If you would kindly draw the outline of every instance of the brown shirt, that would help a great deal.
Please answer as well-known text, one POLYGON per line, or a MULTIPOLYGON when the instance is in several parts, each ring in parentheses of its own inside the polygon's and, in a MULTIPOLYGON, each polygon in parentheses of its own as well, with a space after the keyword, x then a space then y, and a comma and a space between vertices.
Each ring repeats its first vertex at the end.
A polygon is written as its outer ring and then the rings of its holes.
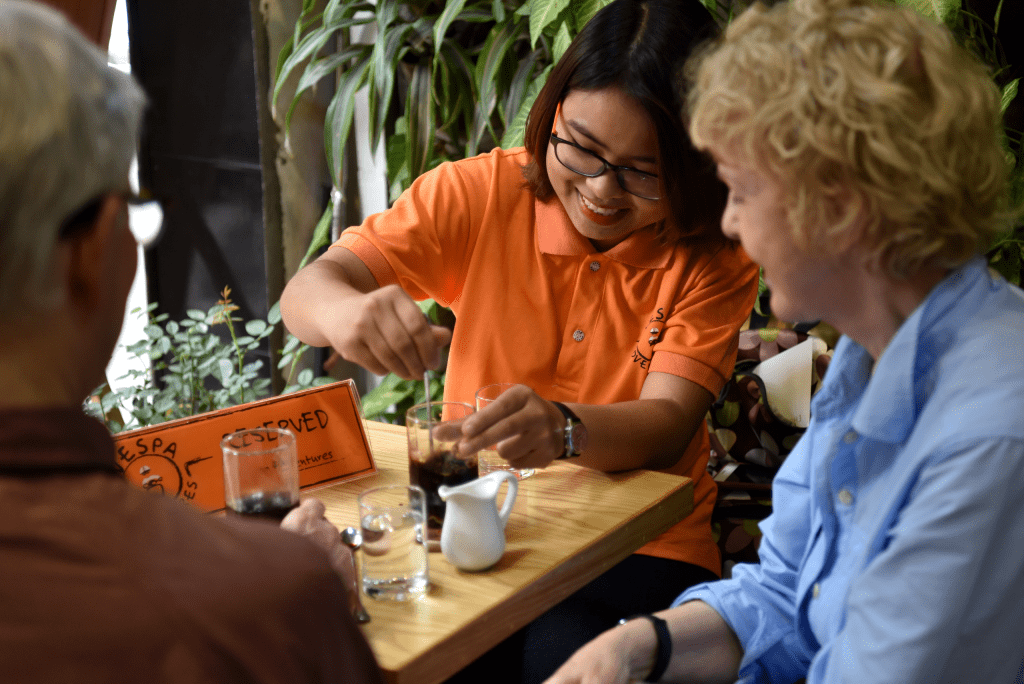
POLYGON ((247 682, 300 684, 310 682, 382 682, 371 651, 349 614, 343 582, 330 568, 325 554, 306 539, 266 523, 211 517, 183 503, 140 490, 117 475, 113 442, 103 426, 75 410, 56 409, 40 411, 0 411, 0 680, 12 682, 189 682, 247 682))

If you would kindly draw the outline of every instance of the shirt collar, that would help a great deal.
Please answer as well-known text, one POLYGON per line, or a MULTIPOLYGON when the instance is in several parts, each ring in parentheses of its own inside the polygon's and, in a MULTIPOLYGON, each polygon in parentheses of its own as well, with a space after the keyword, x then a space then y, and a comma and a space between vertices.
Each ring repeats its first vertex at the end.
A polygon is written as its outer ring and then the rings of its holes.
POLYGON ((56 467, 69 466, 76 468, 95 466, 100 469, 109 469, 116 466, 116 453, 113 440, 105 427, 76 408, 45 408, 0 410, 0 467, 56 467))
MULTIPOLYGON (((576 230, 557 197, 553 197, 546 201, 535 200, 535 222, 538 245, 541 252, 547 254, 581 257, 598 253, 591 243, 576 230)), ((657 235, 657 225, 651 225, 629 235, 621 242, 602 254, 612 259, 633 267, 648 269, 665 269, 670 261, 672 250, 666 248, 657 235)))
POLYGON ((843 404, 861 395, 851 421, 852 428, 861 435, 888 443, 900 443, 906 440, 922 407, 927 390, 927 376, 952 328, 958 325, 959 318, 953 315, 959 306, 965 311, 976 309, 988 276, 984 259, 977 257, 949 275, 938 284, 900 327, 872 369, 871 357, 863 347, 846 337, 842 339, 826 374, 826 383, 836 370, 836 381, 816 404, 826 413, 835 406, 833 402, 843 404))

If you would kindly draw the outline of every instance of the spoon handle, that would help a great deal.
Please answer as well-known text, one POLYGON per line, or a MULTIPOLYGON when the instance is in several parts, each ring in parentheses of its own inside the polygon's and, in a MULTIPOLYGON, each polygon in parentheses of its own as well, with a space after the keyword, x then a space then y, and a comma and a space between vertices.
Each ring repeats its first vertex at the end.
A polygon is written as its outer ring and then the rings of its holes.
POLYGON ((361 545, 359 537, 342 533, 341 538, 343 543, 349 547, 352 552, 349 556, 352 567, 352 572, 353 582, 349 588, 349 595, 352 606, 352 614, 357 623, 364 624, 370 621, 370 616, 362 605, 360 597, 359 580, 356 569, 354 556, 356 551, 361 545))

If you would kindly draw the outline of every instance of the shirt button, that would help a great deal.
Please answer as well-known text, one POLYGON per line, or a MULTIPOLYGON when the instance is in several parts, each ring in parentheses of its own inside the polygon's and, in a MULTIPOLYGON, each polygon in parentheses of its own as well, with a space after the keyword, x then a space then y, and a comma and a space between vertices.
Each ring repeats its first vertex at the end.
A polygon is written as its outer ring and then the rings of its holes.
POLYGON ((857 433, 855 431, 851 430, 844 435, 843 440, 846 444, 852 444, 857 441, 858 437, 857 433))
POLYGON ((854 498, 852 493, 847 489, 845 488, 839 491, 838 496, 839 501, 844 505, 848 506, 852 503, 854 498))
POLYGON ((812 588, 812 596, 815 600, 819 597, 820 593, 820 583, 815 583, 812 588))
POLYGON ((594 261, 590 263, 590 270, 594 272, 598 271, 600 268, 600 263, 596 261, 594 261))
POLYGON ((582 342, 585 336, 583 330, 576 329, 573 334, 573 339, 578 342, 582 342))

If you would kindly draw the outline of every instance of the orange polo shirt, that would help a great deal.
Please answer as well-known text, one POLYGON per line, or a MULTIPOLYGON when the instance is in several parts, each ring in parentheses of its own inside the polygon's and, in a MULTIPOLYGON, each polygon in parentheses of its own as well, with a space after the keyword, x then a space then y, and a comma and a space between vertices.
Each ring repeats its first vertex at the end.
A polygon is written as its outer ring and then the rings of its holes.
MULTIPOLYGON (((457 315, 445 382, 445 399, 473 403, 476 389, 497 382, 523 383, 550 401, 606 404, 637 399, 648 373, 656 371, 688 378, 717 396, 734 366, 738 331, 753 306, 758 269, 738 247, 724 246, 710 253, 659 244, 654 226, 635 232, 611 249, 600 253, 576 231, 556 196, 542 203, 526 187, 520 170, 529 158, 525 149, 499 150, 442 166, 419 177, 391 208, 344 232, 335 245, 350 249, 367 265, 380 286, 397 283, 415 299, 434 298, 457 315), (652 327, 660 330, 651 345, 652 327)), ((694 511, 686 519, 640 549, 640 553, 689 562, 719 573, 721 561, 709 527, 717 487, 705 471, 710 447, 706 430, 700 429, 672 471, 695 480, 694 511)))

